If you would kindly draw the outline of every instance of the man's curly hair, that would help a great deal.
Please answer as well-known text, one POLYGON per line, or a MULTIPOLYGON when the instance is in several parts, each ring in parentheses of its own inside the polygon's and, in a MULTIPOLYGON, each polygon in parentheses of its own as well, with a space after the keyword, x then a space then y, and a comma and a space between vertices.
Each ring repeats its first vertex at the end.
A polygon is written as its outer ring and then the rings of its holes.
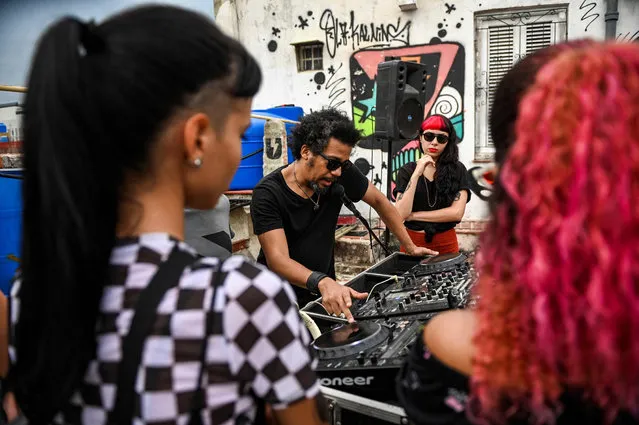
POLYGON ((302 146, 306 144, 314 154, 322 153, 331 137, 336 139, 343 143, 352 147, 355 146, 361 137, 360 131, 356 129, 352 121, 342 112, 334 108, 327 108, 306 115, 301 119, 299 124, 292 130, 292 138, 289 144, 295 159, 300 159, 302 146))

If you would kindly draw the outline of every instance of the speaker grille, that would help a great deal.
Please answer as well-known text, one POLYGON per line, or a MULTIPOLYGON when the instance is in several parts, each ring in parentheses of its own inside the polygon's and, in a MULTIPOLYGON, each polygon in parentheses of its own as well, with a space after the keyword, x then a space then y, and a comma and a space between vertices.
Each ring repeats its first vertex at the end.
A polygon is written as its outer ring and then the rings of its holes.
POLYGON ((397 119, 398 117, 397 124, 401 137, 407 139, 415 139, 419 134, 420 128, 423 117, 424 106, 415 98, 410 98, 403 101, 398 108, 397 119))

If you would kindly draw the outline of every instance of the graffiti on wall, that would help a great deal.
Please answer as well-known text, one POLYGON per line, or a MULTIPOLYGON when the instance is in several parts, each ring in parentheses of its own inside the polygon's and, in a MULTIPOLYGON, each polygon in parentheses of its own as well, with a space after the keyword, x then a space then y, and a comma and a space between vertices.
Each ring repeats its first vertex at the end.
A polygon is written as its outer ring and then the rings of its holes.
POLYGON ((429 73, 426 94, 425 117, 434 114, 440 114, 450 118, 461 141, 464 136, 463 112, 465 50, 461 44, 450 42, 439 42, 434 44, 428 44, 401 48, 381 49, 366 49, 355 52, 351 57, 350 63, 352 112, 353 119, 358 129, 361 130, 365 139, 360 145, 365 148, 377 148, 371 138, 375 128, 375 109, 377 90, 376 77, 378 64, 392 57, 397 57, 407 61, 412 60, 426 65, 429 73))
POLYGON ((626 34, 620 33, 616 38, 616 40, 622 42, 635 42, 639 41, 639 31, 633 32, 635 33, 630 32, 624 33, 626 34))
POLYGON ((595 12, 593 14, 593 10, 597 7, 597 2, 588 0, 583 0, 579 8, 581 13, 582 11, 581 22, 587 22, 585 28, 586 33, 589 27, 600 17, 600 14, 595 12))
MULTIPOLYGON (((390 167, 394 172, 407 162, 417 160, 420 154, 414 141, 393 144, 391 150, 397 153, 391 163, 387 164, 381 152, 388 152, 389 147, 373 138, 375 126, 377 90, 376 80, 378 63, 397 58, 407 61, 414 61, 427 65, 428 79, 424 116, 439 114, 447 116, 453 123, 460 140, 464 138, 464 94, 465 50, 461 44, 442 40, 449 35, 449 24, 452 29, 462 27, 463 17, 455 16, 458 8, 449 0, 441 9, 441 18, 433 29, 433 36, 427 44, 411 44, 412 21, 402 16, 380 21, 357 20, 357 12, 352 10, 345 14, 337 14, 328 8, 319 13, 292 14, 293 22, 289 25, 300 31, 317 26, 322 34, 321 39, 324 43, 324 68, 308 75, 309 85, 305 96, 321 96, 327 106, 339 108, 351 103, 350 112, 357 128, 362 131, 363 137, 354 159, 363 173, 369 176, 376 186, 382 187, 382 178, 390 167), (338 53, 350 56, 347 63, 335 59, 338 53), (379 160, 373 157, 379 155, 379 160)), ((271 33, 271 41, 279 39, 281 35, 280 28, 273 26, 271 33)), ((273 53, 277 48, 277 44, 273 43, 267 47, 273 53)))
POLYGON ((351 11, 349 15, 349 19, 345 21, 337 19, 330 9, 326 9, 321 16, 319 22, 319 26, 325 35, 325 43, 327 51, 330 57, 334 58, 338 49, 342 47, 349 47, 353 50, 360 48, 362 44, 369 44, 388 45, 391 43, 397 43, 406 45, 410 45, 410 37, 411 21, 403 21, 398 17, 396 22, 383 24, 375 23, 361 23, 356 21, 355 12, 351 11))

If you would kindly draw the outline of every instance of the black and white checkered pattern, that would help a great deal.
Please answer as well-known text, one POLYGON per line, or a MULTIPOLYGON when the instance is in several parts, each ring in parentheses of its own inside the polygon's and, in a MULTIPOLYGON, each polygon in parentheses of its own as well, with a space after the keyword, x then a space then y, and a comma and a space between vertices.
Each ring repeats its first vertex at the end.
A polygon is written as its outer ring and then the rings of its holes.
MULTIPOLYGON (((309 348, 310 337, 297 312, 294 293, 288 284, 264 268, 241 257, 232 257, 224 262, 222 270, 226 275, 222 284, 213 295, 212 281, 219 267, 218 259, 206 258, 197 261, 183 273, 178 285, 167 292, 158 308, 156 322, 151 336, 147 339, 137 377, 136 424, 187 424, 200 367, 200 355, 206 332, 207 314, 212 328, 208 341, 206 360, 208 372, 204 374, 207 408, 202 413, 205 424, 226 424, 251 423, 255 416, 255 397, 261 398, 278 409, 304 398, 313 398, 320 390, 314 370, 316 363, 309 348)), ((115 400, 118 363, 121 359, 121 344, 129 328, 138 296, 176 244, 185 251, 196 254, 190 247, 163 234, 147 234, 138 238, 121 241, 114 250, 111 259, 111 284, 104 289, 97 335, 98 343, 97 358, 90 363, 82 387, 55 420, 59 423, 79 423, 104 424, 115 400)), ((19 281, 12 294, 12 323, 16 323, 19 307, 19 281)))

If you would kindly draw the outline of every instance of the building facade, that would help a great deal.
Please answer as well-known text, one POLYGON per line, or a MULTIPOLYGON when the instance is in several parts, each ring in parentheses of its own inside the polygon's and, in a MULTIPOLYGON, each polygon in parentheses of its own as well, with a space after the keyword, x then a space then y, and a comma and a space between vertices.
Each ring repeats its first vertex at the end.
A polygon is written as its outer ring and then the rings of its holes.
MULTIPOLYGON (((262 108, 285 104, 301 105, 307 113, 329 105, 347 111, 365 137, 353 153, 353 160, 382 191, 386 191, 388 145, 374 139, 377 65, 391 57, 426 64, 429 70, 425 116, 439 112, 452 120, 460 137, 460 159, 468 170, 473 196, 459 230, 472 233, 479 228, 487 213, 486 198, 490 193, 481 174, 492 160, 492 145, 487 127, 491 95, 501 76, 520 58, 539 48, 564 40, 585 38, 602 39, 606 38, 606 19, 616 39, 627 40, 639 39, 639 0, 572 0, 563 2, 544 0, 328 0, 313 2, 298 0, 215 0, 216 22, 241 42, 260 60, 265 79, 262 90, 256 98, 254 107, 262 108)), ((416 142, 406 141, 392 148, 394 158, 389 166, 396 169, 415 156, 416 142)))

